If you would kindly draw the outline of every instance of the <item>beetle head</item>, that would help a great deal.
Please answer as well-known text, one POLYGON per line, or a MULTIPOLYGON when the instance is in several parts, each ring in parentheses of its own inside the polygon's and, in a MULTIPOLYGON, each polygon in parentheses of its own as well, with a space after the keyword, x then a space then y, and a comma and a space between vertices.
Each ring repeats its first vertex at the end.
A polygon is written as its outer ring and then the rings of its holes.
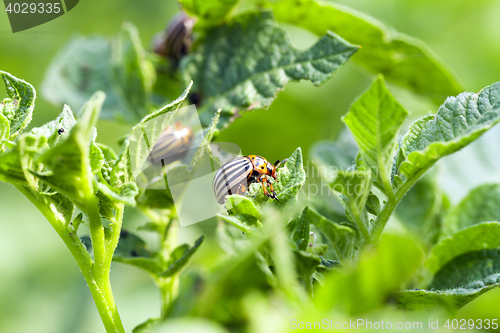
POLYGON ((272 177, 276 180, 277 176, 276 175, 276 171, 281 164, 287 161, 287 159, 285 159, 281 161, 279 160, 277 160, 271 168, 272 168, 272 171, 270 172, 272 177))

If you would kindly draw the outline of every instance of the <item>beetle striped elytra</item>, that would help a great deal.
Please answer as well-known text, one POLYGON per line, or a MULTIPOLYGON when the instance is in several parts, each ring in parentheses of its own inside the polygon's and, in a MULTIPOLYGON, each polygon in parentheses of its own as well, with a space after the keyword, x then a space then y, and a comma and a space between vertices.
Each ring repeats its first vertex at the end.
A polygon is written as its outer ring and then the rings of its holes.
POLYGON ((213 181, 213 189, 216 199, 219 204, 223 204, 227 195, 235 194, 244 195, 251 184, 256 182, 261 183, 265 195, 269 197, 277 200, 276 194, 272 185, 266 177, 271 177, 276 181, 276 170, 280 164, 287 160, 280 161, 276 161, 274 165, 261 156, 255 155, 236 157, 229 161, 222 166, 216 174, 213 181), (269 186, 269 192, 267 188, 269 186))
POLYGON ((177 121, 174 127, 168 125, 160 136, 158 140, 149 155, 149 160, 154 163, 162 160, 166 164, 170 163, 183 157, 190 147, 194 137, 192 128, 184 125, 177 121))
POLYGON ((173 59, 178 62, 181 58, 188 54, 193 42, 192 36, 192 32, 195 21, 194 18, 187 16, 185 13, 181 12, 171 19, 163 35, 156 40, 154 47, 154 52, 167 58, 173 59))

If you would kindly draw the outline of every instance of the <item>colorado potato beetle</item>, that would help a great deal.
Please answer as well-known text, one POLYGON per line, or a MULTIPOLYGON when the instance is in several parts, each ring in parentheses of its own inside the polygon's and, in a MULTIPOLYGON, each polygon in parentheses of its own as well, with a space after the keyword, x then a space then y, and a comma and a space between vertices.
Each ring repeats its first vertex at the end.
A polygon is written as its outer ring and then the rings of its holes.
POLYGON ((154 163, 163 160, 166 164, 182 158, 190 147, 193 139, 193 132, 191 127, 184 125, 177 121, 174 127, 168 125, 160 136, 149 155, 149 160, 154 163))
POLYGON ((174 60, 178 61, 189 52, 193 42, 192 36, 192 32, 195 20, 182 12, 172 18, 168 25, 164 34, 160 37, 159 37, 155 43, 154 49, 155 53, 174 60))
POLYGON ((227 162, 219 169, 214 178, 213 183, 213 189, 216 199, 219 204, 223 204, 227 195, 236 194, 243 195, 248 189, 250 184, 258 182, 262 184, 264 194, 269 197, 277 200, 276 194, 272 185, 266 177, 271 177, 276 181, 276 170, 280 164, 286 161, 276 161, 274 165, 269 162, 263 157, 256 155, 238 157, 227 162), (269 192, 267 189, 269 186, 269 192))

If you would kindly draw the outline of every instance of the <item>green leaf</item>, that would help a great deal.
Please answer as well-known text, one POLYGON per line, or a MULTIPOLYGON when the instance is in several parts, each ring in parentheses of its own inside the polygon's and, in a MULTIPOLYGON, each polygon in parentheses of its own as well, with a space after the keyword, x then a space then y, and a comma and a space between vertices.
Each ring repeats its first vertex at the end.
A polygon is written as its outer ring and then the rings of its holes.
POLYGON ((329 183, 333 182, 337 175, 337 170, 345 170, 353 165, 359 150, 353 137, 351 132, 344 127, 338 136, 335 141, 321 141, 314 143, 311 149, 310 157, 312 161, 316 166, 319 174, 325 181, 329 183))
POLYGON ((354 270, 346 272, 336 272, 327 276, 321 293, 317 293, 314 302, 318 309, 323 309, 327 311, 338 310, 352 314, 360 314, 386 305, 388 297, 410 278, 420 265, 422 254, 416 245, 410 239, 390 234, 383 234, 376 250, 368 249, 362 254, 358 265, 354 270))
POLYGON ((469 252, 496 248, 500 247, 500 222, 484 222, 464 229, 444 239, 433 248, 426 262, 426 265, 430 271, 430 272, 435 273, 454 258, 469 252))
POLYGON ((500 126, 495 126, 479 138, 458 152, 451 155, 446 158, 439 161, 440 174, 439 179, 440 186, 454 204, 457 204, 475 188, 483 184, 500 183, 500 145, 497 144, 500 142, 500 126), (471 172, 473 172, 474 177, 470 177, 471 172))
POLYGON ((4 140, 8 140, 10 132, 10 128, 9 121, 0 112, 0 153, 2 153, 5 149, 5 145, 3 142, 4 140))
POLYGON ((22 133, 11 150, 0 156, 0 179, 9 183, 25 185, 27 181, 30 187, 38 191, 38 179, 30 172, 42 172, 46 168, 37 160, 39 155, 51 147, 54 147, 60 140, 64 140, 76 122, 72 112, 66 105, 60 115, 54 120, 40 127, 34 128, 28 133, 22 133), (65 128, 65 133, 59 135, 58 131, 62 128, 65 128))
POLYGON ((67 137, 73 127, 77 122, 71 109, 68 105, 63 106, 63 110, 56 119, 47 123, 42 126, 34 128, 29 133, 34 136, 41 136, 46 138, 49 146, 52 147, 60 141, 67 137), (59 129, 63 129, 65 131, 63 133, 59 134, 59 129))
POLYGON ((308 50, 300 51, 294 48, 287 33, 278 27, 270 11, 236 16, 230 23, 214 28, 207 33, 205 40, 195 53, 188 56, 181 65, 185 79, 194 81, 193 91, 200 93, 203 97, 201 121, 207 125, 218 109, 222 109, 220 127, 224 126, 240 113, 245 111, 269 106, 275 98, 278 91, 282 89, 289 81, 306 79, 319 86, 333 76, 358 48, 350 44, 330 31, 308 50))
POLYGON ((340 193, 344 196, 343 200, 348 203, 349 207, 359 212, 363 211, 367 198, 370 193, 371 183, 371 173, 366 171, 360 171, 355 170, 351 171, 342 171, 338 172, 337 177, 334 182, 329 185, 336 191, 340 193))
POLYGON ((448 96, 457 94, 464 89, 453 74, 423 42, 401 33, 396 32, 375 19, 359 12, 335 3, 310 0, 283 0, 275 3, 272 7, 277 20, 303 27, 318 35, 322 35, 329 30, 338 34, 352 43, 361 45, 361 50, 353 57, 354 61, 363 67, 375 73, 381 73, 389 80, 410 89, 419 94, 427 96, 439 103, 448 96))
POLYGON ((238 0, 191 0, 179 0, 179 2, 182 7, 190 16, 194 16, 198 18, 197 27, 202 26, 204 27, 221 23, 230 12, 233 8, 238 2, 238 0))
POLYGON ((287 224, 287 228, 290 233, 291 238, 296 245, 299 251, 305 251, 308 247, 309 240, 310 236, 310 222, 307 217, 307 213, 309 209, 306 205, 306 207, 298 218, 293 220, 290 228, 287 224))
MULTIPOLYGON (((73 203, 69 199, 63 195, 53 191, 43 184, 38 184, 40 185, 36 188, 25 186, 26 190, 31 192, 37 200, 41 201, 52 211, 55 216, 67 226, 68 226, 74 213, 75 207, 73 203)), ((78 226, 78 222, 77 221, 75 231, 78 226)), ((71 231, 71 227, 69 227, 70 233, 71 231)))
POLYGON ((79 122, 72 127, 68 136, 62 139, 55 145, 40 156, 38 161, 46 166, 48 170, 41 173, 37 172, 36 176, 62 194, 81 203, 94 196, 94 190, 93 186, 94 178, 92 167, 97 161, 90 161, 90 148, 96 135, 94 125, 96 124, 102 104, 106 96, 101 92, 97 92, 86 104, 83 111, 82 117, 79 122))
POLYGON ((170 277, 181 272, 181 271, 185 266, 189 260, 197 250, 204 240, 204 236, 200 236, 196 241, 194 245, 190 247, 186 244, 180 246, 172 252, 172 259, 167 270, 160 274, 161 277, 170 277))
POLYGON ((206 128, 204 137, 200 145, 196 150, 194 155, 189 165, 190 169, 194 169, 197 165, 199 163, 203 160, 204 156, 211 154, 210 149, 210 144, 214 136, 218 130, 217 128, 220 118, 220 114, 221 110, 218 110, 212 119, 210 125, 206 128))
POLYGON ((256 206, 254 202, 250 199, 246 197, 238 195, 232 195, 227 197, 226 204, 226 208, 228 212, 231 217, 235 218, 244 225, 252 227, 259 227, 262 225, 259 221, 261 214, 259 210, 256 206))
POLYGON ((149 113, 149 104, 154 76, 154 71, 151 63, 147 60, 138 35, 137 29, 130 23, 125 23, 119 35, 111 39, 99 37, 73 37, 58 53, 47 70, 43 84, 43 93, 46 99, 55 104, 59 105, 65 103, 70 105, 75 109, 80 109, 96 90, 104 91, 107 97, 102 109, 101 117, 107 119, 117 119, 134 123, 149 113))
POLYGON ((476 139, 493 126, 500 121, 500 83, 496 83, 485 88, 477 94, 471 93, 462 93, 455 97, 449 97, 439 109, 436 115, 428 115, 413 123, 408 132, 402 139, 396 159, 396 170, 407 179, 418 177, 441 158, 457 151, 476 139))
POLYGON ((218 217, 239 229, 240 230, 245 233, 249 233, 256 229, 251 226, 256 223, 254 218, 253 216, 245 215, 240 215, 232 216, 221 214, 217 214, 218 217))
POLYGON ((153 208, 158 209, 172 209, 174 204, 170 193, 165 189, 147 189, 141 193, 136 197, 137 205, 145 207, 153 208))
POLYGON ((372 193, 371 192, 368 196, 366 204, 366 210, 371 214, 376 216, 380 214, 381 210, 381 206, 380 201, 378 197, 372 193))
MULTIPOLYGON (((213 321, 207 319, 192 317, 187 317, 185 318, 172 318, 155 325, 151 333, 179 332, 188 333, 197 333, 201 332, 206 333, 230 333, 222 326, 213 321)), ((133 333, 137 333, 150 332, 148 331, 136 331, 134 329, 133 333)))
POLYGON ((351 255, 356 237, 355 231, 351 228, 331 221, 306 206, 306 208, 303 213, 310 224, 314 225, 326 238, 335 251, 339 259, 347 258, 351 255))
MULTIPOLYGON (((293 251, 295 258, 295 262, 298 275, 307 288, 308 284, 312 283, 312 275, 316 272, 317 268, 321 265, 322 262, 321 257, 315 254, 307 252, 303 250, 297 250, 293 251)), ((306 244, 307 247, 307 241, 306 244)))
POLYGON ((398 305, 401 308, 409 310, 423 310, 436 307, 437 306, 442 306, 454 310, 463 306, 496 286, 497 285, 489 285, 484 287, 476 289, 468 289, 460 288, 443 291, 411 290, 397 291, 395 294, 398 305))
MULTIPOLYGON (((22 130, 26 128, 31 121, 35 104, 36 92, 33 86, 25 81, 17 78, 6 72, 0 71, 7 93, 10 98, 4 100, 0 104, 0 115, 9 122, 9 132, 8 139, 13 140, 20 134, 22 130)), ((0 126, 3 127, 3 131, 5 131, 6 125, 0 126)))
POLYGON ((411 309, 423 309, 433 307, 437 305, 445 305, 452 309, 459 308, 491 289, 500 285, 500 253, 499 244, 500 222, 489 222, 476 225, 463 230, 444 240, 435 247, 426 263, 430 271, 435 273, 434 279, 427 289, 435 289, 429 291, 425 290, 403 291, 397 294, 398 303, 402 308, 411 309))
POLYGON ((152 143, 156 142, 173 117, 180 106, 186 98, 192 84, 192 82, 184 91, 182 95, 173 102, 150 114, 143 118, 131 131, 124 143, 119 157, 110 174, 110 184, 114 187, 119 187, 126 183, 134 181, 141 171, 143 165, 147 159, 152 148, 152 143))
POLYGON ((129 183, 126 183, 118 189, 113 188, 102 183, 97 183, 97 187, 99 191, 100 191, 110 199, 118 203, 123 203, 127 204, 131 206, 136 206, 135 198, 139 191, 137 185, 133 182, 129 183))
POLYGON ((76 122, 69 107, 65 106, 62 112, 57 119, 46 124, 40 127, 34 128, 28 133, 22 133, 15 142, 9 151, 0 156, 0 179, 18 186, 22 186, 26 191, 31 192, 34 198, 42 202, 62 221, 67 225, 69 224, 75 207, 71 201, 63 195, 56 192, 46 184, 39 181, 35 174, 39 173, 46 172, 46 166, 39 162, 39 156, 53 147, 60 141, 65 140, 70 130, 76 122), (65 128, 65 133, 58 134, 60 128, 65 128))
POLYGON ((80 240, 85 247, 88 252, 91 253, 92 251, 92 241, 90 236, 89 235, 85 235, 81 237, 80 236, 80 240))
POLYGON ((352 171, 339 171, 335 180, 330 186, 333 190, 341 194, 339 198, 345 209, 347 217, 354 222, 365 239, 365 240, 369 240, 370 236, 368 231, 365 207, 368 197, 371 192, 371 175, 370 170, 366 171, 361 171, 356 170, 352 171))
MULTIPOLYGON (((212 305, 208 307, 204 304, 196 301, 191 308, 186 309, 189 314, 199 316, 201 315, 206 318, 220 318, 221 313, 226 319, 227 304, 234 304, 234 314, 239 317, 238 322, 247 316, 238 316, 244 312, 241 306, 241 301, 249 292, 261 290, 269 290, 270 285, 269 276, 262 268, 262 262, 255 253, 263 248, 262 242, 258 242, 253 246, 248 246, 236 256, 226 257, 214 270, 210 279, 203 280, 203 287, 200 293, 192 294, 195 284, 187 290, 187 297, 180 295, 179 300, 183 302, 178 305, 189 304, 192 299, 210 299, 212 305)), ((237 318, 230 316, 232 322, 237 318)))
POLYGON ((40 169, 39 164, 34 161, 34 156, 39 152, 44 150, 47 146, 46 138, 40 137, 34 137, 27 134, 23 133, 12 148, 6 152, 0 155, 0 180, 6 182, 16 185, 27 185, 36 190, 38 186, 38 182, 30 172, 30 168, 40 169))
POLYGON ((150 333, 152 329, 158 325, 163 320, 160 318, 151 318, 135 327, 132 331, 132 333, 150 333))
POLYGON ((323 194, 323 188, 334 181, 339 170, 350 170, 355 162, 359 149, 351 133, 347 127, 344 125, 334 141, 320 141, 313 144, 310 151, 310 159, 314 165, 314 172, 308 175, 311 182, 321 188, 321 194, 312 197, 309 203, 317 211, 332 221, 347 221, 348 219, 345 213, 345 209, 337 198, 331 193, 329 189, 325 189, 325 194, 323 194))
POLYGON ((113 256, 113 260, 134 266, 145 270, 154 275, 161 273, 161 266, 156 258, 154 253, 148 248, 146 243, 139 237, 127 231, 122 230, 118 244, 118 245, 113 256))
POLYGON ((227 201, 226 199, 226 208, 231 215, 235 215, 240 214, 250 215, 256 218, 260 218, 261 213, 253 201, 247 197, 239 195, 233 195, 229 196, 227 201))
POLYGON ((129 149, 130 143, 129 139, 127 138, 122 145, 120 154, 116 162, 112 168, 109 179, 110 184, 115 187, 118 187, 122 185, 131 181, 133 177, 133 173, 132 166, 129 149))
POLYGON ((83 213, 80 212, 71 222, 71 224, 76 233, 77 232, 80 225, 83 221, 83 213))
POLYGON ((473 189, 460 203, 452 209, 445 220, 442 235, 445 236, 451 235, 460 230, 482 222, 496 221, 500 221, 500 184, 486 184, 473 189))
POLYGON ((396 146, 396 136, 408 113, 390 93, 384 83, 383 78, 379 76, 374 82, 370 89, 363 94, 351 107, 349 111, 342 119, 352 132, 360 150, 360 154, 369 167, 377 170, 374 182, 390 196, 392 195, 392 189, 389 178, 396 146))
POLYGON ((114 150, 110 147, 104 144, 100 143, 96 143, 96 146, 100 149, 104 156, 106 160, 107 161, 116 160, 118 156, 116 154, 114 150))
POLYGON ((128 258, 117 256, 112 257, 114 261, 123 263, 128 265, 133 266, 146 271, 155 276, 161 271, 161 266, 157 263, 155 259, 148 258, 142 257, 128 257, 128 258))
POLYGON ((420 179, 418 181, 402 199, 395 211, 395 215, 404 226, 414 235, 418 236, 426 249, 435 244, 437 240, 442 227, 443 220, 448 210, 449 203, 446 197, 442 192, 437 183, 437 173, 432 169, 420 179))
POLYGON ((102 167, 104 166, 105 160, 104 154, 95 142, 96 137, 98 132, 94 131, 92 139, 90 146, 89 155, 89 159, 90 165, 92 172, 94 175, 101 171, 102 167))
POLYGON ((123 229, 120 235, 120 239, 114 255, 118 257, 152 257, 152 252, 147 248, 147 244, 139 237, 123 229))
POLYGON ((138 29, 132 24, 129 22, 123 24, 122 30, 114 45, 113 54, 114 72, 117 83, 119 84, 123 95, 126 99, 129 110, 135 113, 134 120, 140 119, 149 113, 149 107, 153 83, 155 74, 153 65, 148 61, 140 39, 138 29))
POLYGON ((284 166, 279 168, 277 172, 277 180, 279 181, 273 184, 278 199, 277 204, 278 207, 285 207, 290 202, 294 202, 297 198, 299 192, 306 180, 306 174, 303 165, 303 160, 301 148, 299 147, 291 155, 284 164, 284 166))
POLYGON ((448 262, 436 273, 432 282, 427 289, 443 290, 459 288, 472 289, 480 289, 486 286, 500 284, 500 249, 484 249, 486 250, 473 251, 457 256, 448 262))
POLYGON ((8 183, 20 185, 26 185, 27 181, 26 176, 21 163, 20 153, 18 144, 10 150, 0 155, 0 180, 8 183))

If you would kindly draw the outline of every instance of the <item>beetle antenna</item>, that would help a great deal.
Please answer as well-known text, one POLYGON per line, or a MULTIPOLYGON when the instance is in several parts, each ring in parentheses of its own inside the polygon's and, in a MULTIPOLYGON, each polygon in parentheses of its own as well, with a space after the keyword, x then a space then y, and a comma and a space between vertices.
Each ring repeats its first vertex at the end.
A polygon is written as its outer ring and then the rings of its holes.
POLYGON ((285 159, 281 161, 279 160, 277 160, 274 165, 276 169, 283 163, 287 161, 289 159, 285 159))

